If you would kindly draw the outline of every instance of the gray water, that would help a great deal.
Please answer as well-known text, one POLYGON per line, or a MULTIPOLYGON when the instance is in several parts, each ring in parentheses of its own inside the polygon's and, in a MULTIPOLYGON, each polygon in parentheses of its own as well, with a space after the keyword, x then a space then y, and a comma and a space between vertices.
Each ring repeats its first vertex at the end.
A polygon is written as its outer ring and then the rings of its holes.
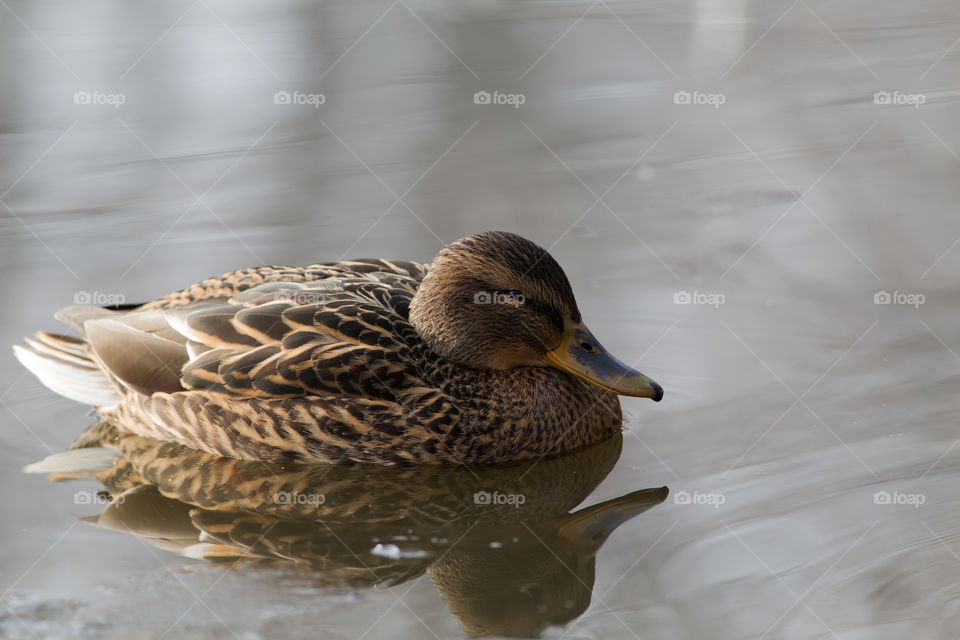
MULTIPOLYGON (((568 638, 953 638, 960 634, 960 518, 956 515, 960 357, 957 274, 960 263, 960 121, 957 117, 960 6, 947 2, 544 2, 201 2, 152 4, 11 2, 0 7, 0 259, 4 299, 0 343, 11 344, 38 328, 55 330, 54 311, 77 300, 142 302, 214 274, 253 264, 299 264, 370 255, 427 261, 447 242, 491 227, 515 231, 549 248, 570 278, 585 320, 607 348, 665 386, 664 402, 625 398, 624 448, 614 468, 582 504, 587 507, 643 488, 669 486, 670 498, 615 530, 596 555, 596 574, 587 611, 544 635, 568 638)), ((91 421, 89 410, 49 392, 8 354, 0 359, 1 635, 8 638, 461 637, 464 632, 436 587, 423 575, 398 586, 329 590, 289 565, 216 564, 192 559, 77 519, 104 509, 75 503, 76 491, 102 488, 94 482, 52 483, 20 467, 66 447, 91 421)))

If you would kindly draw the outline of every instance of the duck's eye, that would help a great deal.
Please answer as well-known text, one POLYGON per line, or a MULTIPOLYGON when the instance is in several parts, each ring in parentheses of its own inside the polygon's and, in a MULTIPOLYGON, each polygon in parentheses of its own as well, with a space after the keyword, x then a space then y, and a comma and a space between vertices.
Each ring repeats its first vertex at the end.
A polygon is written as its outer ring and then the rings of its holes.
POLYGON ((588 342, 581 342, 580 345, 581 349, 589 353, 593 353, 595 349, 594 345, 588 342))
POLYGON ((505 303, 518 308, 525 303, 525 296, 518 290, 508 290, 504 295, 504 301, 505 303))

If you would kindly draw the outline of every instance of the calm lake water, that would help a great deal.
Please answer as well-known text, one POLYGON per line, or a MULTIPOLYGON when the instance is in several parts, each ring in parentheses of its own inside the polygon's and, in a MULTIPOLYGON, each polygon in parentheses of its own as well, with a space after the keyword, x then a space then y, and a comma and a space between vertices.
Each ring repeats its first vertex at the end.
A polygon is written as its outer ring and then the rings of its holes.
MULTIPOLYGON (((8 355, 0 359, 0 588, 0 636, 7 638, 419 638, 534 633, 563 638, 956 638, 960 633, 960 445, 960 293, 960 117, 960 5, 947 2, 525 2, 199 2, 148 3, 9 2, 0 11, 0 266, 3 270, 0 342, 10 345, 37 329, 56 330, 53 311, 74 301, 139 302, 236 267, 379 256, 429 261, 443 244, 487 228, 510 229, 546 246, 566 269, 586 321, 607 348, 665 386, 664 402, 625 398, 624 437, 584 456, 556 461, 521 479, 507 470, 483 478, 356 471, 317 479, 310 471, 283 470, 325 499, 262 512, 247 493, 234 507, 253 513, 247 532, 260 561, 212 562, 186 557, 204 528, 220 526, 217 500, 203 506, 163 473, 109 508, 95 494, 105 486, 93 480, 53 483, 20 467, 67 447, 93 420, 89 409, 52 394, 8 355), (473 492, 497 488, 530 500, 478 509, 473 492), (293 519, 277 540, 254 534, 272 518, 293 519), (117 512, 138 523, 137 535, 116 530, 117 512), (334 510, 355 505, 346 523, 334 510)), ((166 459, 176 470, 199 468, 189 452, 148 450, 125 465, 166 459)), ((242 471, 226 466, 210 481, 227 491, 242 471)))

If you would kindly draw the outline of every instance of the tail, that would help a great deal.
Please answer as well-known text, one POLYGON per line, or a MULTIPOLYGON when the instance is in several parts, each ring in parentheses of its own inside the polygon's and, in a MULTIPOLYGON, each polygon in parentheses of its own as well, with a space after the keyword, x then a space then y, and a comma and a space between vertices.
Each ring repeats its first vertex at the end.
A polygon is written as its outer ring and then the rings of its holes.
POLYGON ((22 365, 38 377, 43 384, 55 392, 70 399, 99 408, 110 408, 117 404, 121 398, 116 388, 107 375, 93 359, 87 342, 81 338, 42 332, 38 332, 31 338, 25 338, 25 345, 13 345, 14 354, 22 365))
POLYGON ((87 479, 93 477, 96 473, 112 468, 121 455, 117 450, 106 447, 92 447, 73 449, 48 456, 44 459, 24 467, 23 471, 27 473, 50 474, 52 480, 81 479, 87 479))

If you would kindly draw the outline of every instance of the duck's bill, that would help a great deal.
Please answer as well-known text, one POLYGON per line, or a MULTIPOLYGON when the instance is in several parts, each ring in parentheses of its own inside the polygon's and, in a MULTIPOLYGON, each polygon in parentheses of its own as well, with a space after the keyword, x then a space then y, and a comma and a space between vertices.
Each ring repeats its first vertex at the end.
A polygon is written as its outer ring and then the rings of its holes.
POLYGON ((574 374, 604 389, 621 395, 650 398, 659 402, 664 394, 661 386, 643 374, 621 362, 604 349, 584 324, 567 321, 563 338, 559 346, 543 355, 543 362, 552 367, 574 374))

